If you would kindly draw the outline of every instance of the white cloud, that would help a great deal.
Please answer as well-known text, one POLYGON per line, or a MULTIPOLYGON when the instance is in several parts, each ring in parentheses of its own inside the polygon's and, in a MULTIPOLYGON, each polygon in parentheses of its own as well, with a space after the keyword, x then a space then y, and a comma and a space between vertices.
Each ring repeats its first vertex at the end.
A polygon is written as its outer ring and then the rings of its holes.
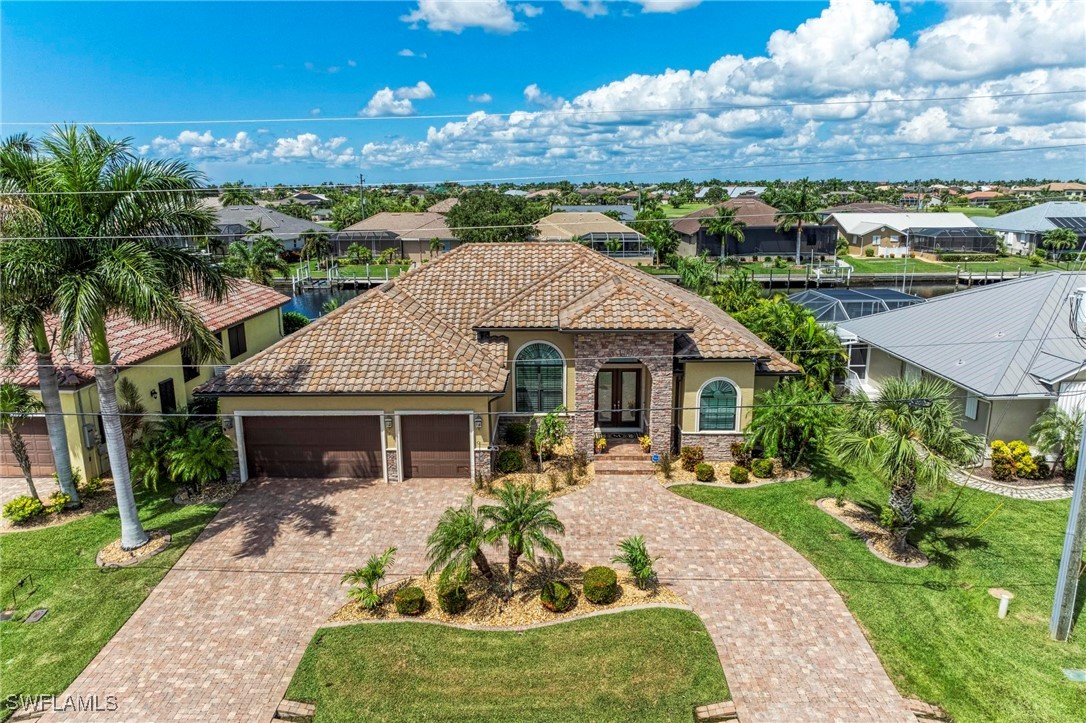
POLYGON ((631 0, 636 4, 642 6, 642 12, 647 13, 676 13, 696 6, 700 4, 702 0, 631 0))
POLYGON ((515 6, 514 10, 528 18, 533 18, 537 17, 543 13, 544 9, 541 7, 527 3, 520 3, 515 6))
POLYGON ((603 0, 561 0, 561 4, 565 9, 582 14, 589 18, 607 15, 608 11, 606 4, 603 0))
POLYGON ((558 106, 563 102, 561 98, 556 98, 542 91, 537 84, 533 83, 524 89, 523 94, 525 99, 528 103, 549 108, 558 106))
POLYGON ((323 142, 320 137, 313 133, 303 133, 293 137, 277 138, 271 150, 271 154, 274 158, 286 161, 292 160, 317 161, 332 165, 346 165, 356 160, 354 149, 350 147, 343 147, 347 140, 345 137, 335 137, 323 142))
POLYGON ((408 48, 404 48, 397 53, 398 56, 411 58, 413 57, 424 58, 428 57, 426 53, 418 53, 408 48))
POLYGON ((393 89, 386 87, 376 92, 359 114, 370 117, 387 115, 396 116, 414 115, 415 111, 412 101, 432 98, 435 94, 430 86, 424 81, 420 81, 415 85, 393 89))
POLYGON ((346 64, 350 67, 357 67, 358 63, 354 60, 352 59, 348 59, 346 64))
POLYGON ((472 94, 468 96, 468 101, 474 103, 486 104, 492 102, 493 98, 491 94, 487 93, 480 94, 472 94))
POLYGON ((523 25, 515 19, 513 10, 505 0, 475 0, 465 1, 443 0, 418 0, 418 5, 413 11, 401 17, 402 21, 411 23, 413 28, 424 23, 431 31, 443 31, 459 33, 467 28, 478 27, 490 32, 503 33, 511 33, 521 29, 523 25))
POLYGON ((321 108, 317 107, 313 107, 309 112, 311 116, 319 116, 321 113, 321 108))
POLYGON ((202 132, 191 130, 183 130, 174 138, 159 136, 153 139, 146 151, 141 149, 141 154, 153 150, 159 154, 168 155, 185 154, 194 159, 238 159, 253 150, 257 146, 247 131, 239 131, 232 137, 215 137, 210 130, 202 132))

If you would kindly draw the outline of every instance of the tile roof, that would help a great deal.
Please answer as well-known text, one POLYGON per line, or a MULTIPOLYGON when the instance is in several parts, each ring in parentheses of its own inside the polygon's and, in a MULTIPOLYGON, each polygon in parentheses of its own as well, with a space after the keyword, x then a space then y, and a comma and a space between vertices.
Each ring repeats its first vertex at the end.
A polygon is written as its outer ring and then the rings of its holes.
POLYGON ((591 211, 579 211, 573 212, 559 211, 542 218, 536 225, 540 240, 544 241, 567 240, 595 233, 602 234, 629 234, 640 235, 637 231, 616 220, 599 212, 591 211))
POLYGON ((428 212, 382 212, 342 229, 337 235, 349 236, 353 232, 387 232, 397 237, 408 239, 455 238, 447 224, 445 216, 441 213, 426 211, 428 212))
POLYGON ((506 338, 499 335, 502 329, 537 329, 616 330, 684 330, 676 334, 677 354, 687 358, 762 360, 760 369, 782 373, 797 372, 797 368, 709 301, 575 243, 564 242, 468 243, 359 297, 204 385, 201 392, 228 394, 265 393, 503 393, 508 375, 506 338), (493 330, 495 335, 478 333, 493 330))
POLYGON ((776 227, 775 217, 778 210, 757 198, 733 198, 725 202, 694 211, 680 218, 672 226, 677 232, 690 236, 695 235, 702 226, 703 220, 716 216, 719 208, 723 206, 735 210, 736 219, 749 227, 776 227))
POLYGON ((298 237, 307 232, 329 233, 330 229, 307 219, 301 219, 263 206, 227 205, 215 209, 216 220, 215 224, 223 234, 245 233, 247 221, 259 221, 263 229, 279 242, 298 237))
MULTIPOLYGON (((238 279, 227 298, 219 303, 189 295, 188 300, 212 332, 219 331, 286 304, 290 298, 268 287, 238 279)), ((107 322, 107 337, 111 352, 118 356, 117 366, 133 366, 176 347, 182 343, 177 336, 163 327, 140 324, 127 317, 113 316, 107 322)), ((54 364, 61 372, 62 386, 77 386, 94 381, 94 371, 88 350, 84 348, 67 350, 53 349, 54 364)), ((33 352, 23 355, 17 367, 3 367, 3 379, 27 386, 37 386, 38 378, 33 352)), ((48 322, 51 337, 55 328, 55 319, 48 322)))
POLYGON ((446 214, 459 203, 459 198, 455 197, 449 197, 435 203, 428 207, 426 211, 433 213, 446 214))

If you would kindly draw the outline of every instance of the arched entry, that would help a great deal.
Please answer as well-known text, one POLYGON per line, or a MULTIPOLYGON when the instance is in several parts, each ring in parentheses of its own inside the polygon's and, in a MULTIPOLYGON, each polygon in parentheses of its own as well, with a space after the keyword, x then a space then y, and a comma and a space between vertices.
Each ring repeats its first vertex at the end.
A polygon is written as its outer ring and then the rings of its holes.
POLYGON ((627 430, 643 430, 645 417, 644 409, 645 387, 648 380, 645 368, 638 360, 610 360, 597 372, 595 388, 595 426, 604 429, 627 430))

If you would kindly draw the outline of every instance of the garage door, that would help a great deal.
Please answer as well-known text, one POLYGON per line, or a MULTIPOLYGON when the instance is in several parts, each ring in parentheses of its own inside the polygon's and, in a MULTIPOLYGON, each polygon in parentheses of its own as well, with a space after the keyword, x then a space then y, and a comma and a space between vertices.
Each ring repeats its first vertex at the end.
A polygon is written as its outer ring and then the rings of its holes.
MULTIPOLYGON (((31 418, 24 421, 20 426, 19 430, 27 449, 31 464, 31 470, 34 477, 48 476, 55 472, 55 465, 49 441, 46 423, 44 418, 31 418)), ((23 473, 10 449, 9 442, 6 435, 0 436, 0 477, 22 477, 23 473)))
POLYGON ((400 418, 401 444, 405 478, 470 478, 471 454, 469 417, 465 415, 405 415, 400 418))
POLYGON ((243 418, 243 431, 249 477, 352 478, 379 478, 383 476, 380 420, 377 416, 247 416, 243 418))

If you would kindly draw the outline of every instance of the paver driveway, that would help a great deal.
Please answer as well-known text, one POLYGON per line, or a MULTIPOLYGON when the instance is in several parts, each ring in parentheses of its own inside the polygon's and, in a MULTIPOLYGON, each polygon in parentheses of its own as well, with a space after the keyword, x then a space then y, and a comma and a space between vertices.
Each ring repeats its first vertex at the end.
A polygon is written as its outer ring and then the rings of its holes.
MULTIPOLYGON (((424 539, 445 506, 459 502, 467 492, 467 482, 416 480, 400 485, 290 481, 249 484, 227 505, 126 624, 66 692, 70 695, 118 695, 120 709, 109 717, 125 720, 231 719, 258 721, 270 719, 313 632, 344 601, 339 576, 371 553, 393 544, 400 549, 395 570, 406 575, 423 570, 424 539)), ((602 477, 589 488, 556 500, 557 512, 568 528, 563 547, 568 558, 591 564, 608 561, 619 538, 642 533, 661 560, 660 575, 693 605, 714 638, 742 721, 859 720, 914 720, 838 595, 804 558, 773 536, 733 516, 671 494, 644 476, 602 477)))

